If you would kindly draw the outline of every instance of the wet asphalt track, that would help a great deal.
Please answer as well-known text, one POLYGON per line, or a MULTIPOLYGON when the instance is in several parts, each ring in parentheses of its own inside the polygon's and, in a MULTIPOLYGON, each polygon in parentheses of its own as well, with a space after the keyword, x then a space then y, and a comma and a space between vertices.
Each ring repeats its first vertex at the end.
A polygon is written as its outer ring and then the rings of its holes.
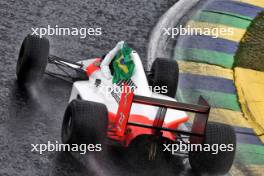
POLYGON ((47 141, 60 141, 60 133, 62 118, 70 93, 71 85, 65 82, 46 77, 38 88, 33 89, 29 92, 19 89, 16 83, 15 71, 15 67, 20 44, 25 35, 31 32, 31 27, 43 27, 49 25, 58 25, 62 27, 102 27, 103 35, 99 37, 82 39, 76 36, 72 37, 68 37, 57 36, 49 37, 51 45, 51 53, 72 60, 84 59, 96 56, 100 56, 113 47, 118 40, 127 40, 131 46, 137 50, 145 63, 147 41, 151 31, 158 19, 176 0, 135 0, 125 1, 111 0, 107 1, 101 0, 73 2, 69 0, 65 1, 61 0, 55 1, 47 0, 43 1, 37 0, 36 1, 22 0, 17 1, 11 0, 0 0, 0 101, 1 105, 0 110, 0 176, 36 176, 83 175, 114 176, 133 175, 162 175, 166 176, 175 175, 189 175, 191 171, 185 170, 181 160, 175 158, 169 161, 162 159, 158 163, 150 165, 140 165, 132 164, 125 159, 126 152, 109 150, 99 155, 88 155, 82 156, 75 153, 49 152, 42 155, 31 152, 31 143, 47 143, 47 141))

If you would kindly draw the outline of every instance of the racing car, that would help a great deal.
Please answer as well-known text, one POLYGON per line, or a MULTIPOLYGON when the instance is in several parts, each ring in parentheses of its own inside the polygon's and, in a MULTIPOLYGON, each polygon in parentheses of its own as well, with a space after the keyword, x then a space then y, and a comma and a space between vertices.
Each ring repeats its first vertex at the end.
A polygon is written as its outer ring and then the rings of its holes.
POLYGON ((38 36, 28 35, 25 38, 20 49, 16 70, 17 80, 20 85, 25 87, 35 84, 40 81, 44 74, 73 83, 68 105, 63 118, 61 134, 62 142, 66 144, 98 144, 122 147, 127 148, 135 141, 143 136, 149 145, 148 152, 148 156, 141 157, 147 157, 151 160, 155 159, 158 148, 157 145, 165 143, 177 144, 181 141, 187 144, 219 144, 234 145, 234 151, 220 151, 216 154, 204 151, 190 151, 187 153, 191 167, 195 172, 213 174, 224 174, 228 172, 232 165, 235 153, 236 137, 233 128, 229 125, 218 123, 208 122, 210 110, 210 106, 204 98, 200 97, 197 104, 190 104, 179 102, 175 99, 177 88, 179 73, 179 68, 177 62, 173 60, 161 58, 157 58, 153 63, 150 71, 145 71, 141 60, 137 52, 128 47, 125 42, 119 42, 109 53, 104 56, 75 62, 49 54, 49 41, 45 38, 39 38, 38 36), (64 74, 46 70, 47 64, 52 64, 62 70, 64 74), (149 87, 159 87, 166 86, 167 91, 158 93, 149 87), (70 68, 78 74, 72 76, 62 68, 70 68), (190 112, 195 113, 191 127, 188 127, 190 116, 190 112), (117 86, 121 91, 113 91, 117 86))

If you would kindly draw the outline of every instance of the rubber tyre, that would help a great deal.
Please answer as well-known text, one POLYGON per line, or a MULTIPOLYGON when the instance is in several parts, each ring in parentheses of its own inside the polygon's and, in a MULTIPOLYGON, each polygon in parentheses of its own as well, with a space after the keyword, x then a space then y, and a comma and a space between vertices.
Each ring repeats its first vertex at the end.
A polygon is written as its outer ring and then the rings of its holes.
POLYGON ((16 73, 18 82, 20 85, 33 84, 40 79, 43 75, 45 71, 47 65, 49 53, 49 43, 48 39, 44 38, 39 38, 38 36, 28 35, 23 41, 20 50, 16 68, 16 73))
POLYGON ((159 86, 160 88, 163 86, 167 86, 167 90, 169 91, 163 95, 171 96, 169 97, 175 98, 176 93, 178 84, 179 73, 179 69, 178 64, 176 60, 172 60, 161 58, 157 58, 152 65, 151 72, 152 74, 148 76, 148 80, 150 85, 154 87, 155 86, 159 86))
POLYGON ((62 142, 66 144, 103 144, 106 138, 108 123, 108 112, 106 107, 104 104, 93 102, 81 100, 73 100, 68 106, 65 112, 62 127, 61 138, 62 136, 62 142))
POLYGON ((217 123, 213 123, 209 122, 207 126, 205 141, 206 142, 203 143, 212 145, 213 144, 223 144, 228 145, 232 144, 234 149, 233 151, 221 151, 220 150, 218 154, 213 154, 210 152, 189 152, 189 161, 191 166, 194 171, 199 173, 202 174, 219 175, 226 174, 230 169, 233 163, 234 158, 235 154, 236 144, 236 136, 234 130, 231 126, 225 124, 217 123))

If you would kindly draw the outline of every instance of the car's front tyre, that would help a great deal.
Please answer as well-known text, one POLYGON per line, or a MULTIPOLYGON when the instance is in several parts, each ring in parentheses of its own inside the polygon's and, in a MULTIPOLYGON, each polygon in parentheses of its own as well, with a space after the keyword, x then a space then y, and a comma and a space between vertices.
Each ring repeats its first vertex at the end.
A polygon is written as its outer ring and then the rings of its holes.
POLYGON ((23 41, 20 50, 16 68, 16 72, 18 83, 21 85, 35 84, 43 75, 45 71, 47 65, 49 54, 49 43, 48 39, 37 37, 39 36, 28 35, 23 41))
POLYGON ((168 87, 167 88, 167 92, 162 94, 169 96, 173 98, 175 98, 178 84, 179 73, 179 69, 178 64, 176 60, 171 60, 163 58, 157 58, 152 65, 151 72, 150 76, 149 74, 148 77, 148 81, 150 86, 158 86, 161 88, 164 86, 168 87))

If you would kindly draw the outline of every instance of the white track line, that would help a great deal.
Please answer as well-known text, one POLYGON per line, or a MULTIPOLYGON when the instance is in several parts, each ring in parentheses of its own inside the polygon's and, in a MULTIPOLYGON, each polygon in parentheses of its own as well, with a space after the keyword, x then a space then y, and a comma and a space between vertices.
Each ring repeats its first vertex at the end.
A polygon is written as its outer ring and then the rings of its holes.
POLYGON ((172 28, 176 26, 179 22, 180 19, 191 9, 201 0, 180 0, 174 4, 168 11, 163 14, 154 28, 150 36, 147 53, 147 69, 149 70, 151 66, 151 65, 156 58, 157 57, 157 53, 162 56, 167 44, 169 37, 168 35, 163 35, 163 28, 172 28))

